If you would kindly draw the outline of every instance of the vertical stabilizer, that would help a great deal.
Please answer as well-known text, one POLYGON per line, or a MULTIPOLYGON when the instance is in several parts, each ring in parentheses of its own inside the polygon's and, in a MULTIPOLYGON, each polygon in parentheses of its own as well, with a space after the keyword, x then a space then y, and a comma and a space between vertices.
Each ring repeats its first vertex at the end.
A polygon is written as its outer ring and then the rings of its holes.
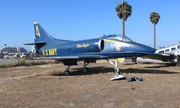
POLYGON ((52 44, 55 43, 53 42, 57 40, 53 38, 46 30, 42 28, 38 22, 34 22, 34 26, 35 36, 35 41, 34 39, 35 43, 40 42, 46 42, 46 44, 52 44))
POLYGON ((34 22, 34 30, 35 36, 34 43, 28 43, 23 45, 35 45, 35 47, 36 51, 37 51, 44 46, 49 45, 57 44, 61 44, 71 42, 73 41, 68 40, 56 39, 54 38, 43 28, 42 27, 38 22, 34 22))

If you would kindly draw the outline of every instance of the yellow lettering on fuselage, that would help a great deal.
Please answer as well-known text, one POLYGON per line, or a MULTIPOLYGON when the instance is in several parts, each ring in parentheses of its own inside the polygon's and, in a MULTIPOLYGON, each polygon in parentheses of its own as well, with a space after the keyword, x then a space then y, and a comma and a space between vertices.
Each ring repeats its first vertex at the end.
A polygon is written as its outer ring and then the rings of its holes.
POLYGON ((51 49, 42 50, 42 55, 46 56, 50 56, 57 55, 57 49, 55 48, 51 49))
POLYGON ((40 36, 40 34, 38 26, 36 24, 36 34, 39 38, 40 36))
POLYGON ((45 50, 46 54, 45 52, 46 56, 49 55, 48 52, 48 50, 45 50))
POLYGON ((82 44, 77 44, 76 48, 85 48, 89 47, 89 44, 84 44, 86 43, 82 44))
POLYGON ((56 49, 49 49, 49 55, 57 55, 57 53, 56 49))
POLYGON ((43 49, 42 51, 42 55, 45 55, 45 51, 43 49))

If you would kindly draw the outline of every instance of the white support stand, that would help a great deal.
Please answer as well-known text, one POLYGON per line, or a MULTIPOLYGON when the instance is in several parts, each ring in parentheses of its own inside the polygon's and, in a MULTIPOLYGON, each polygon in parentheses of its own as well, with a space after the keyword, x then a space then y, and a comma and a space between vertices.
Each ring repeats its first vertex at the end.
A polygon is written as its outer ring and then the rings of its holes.
POLYGON ((118 62, 116 58, 114 63, 108 59, 106 59, 110 64, 114 66, 115 74, 110 80, 115 80, 125 78, 124 76, 120 74, 118 66, 118 62))

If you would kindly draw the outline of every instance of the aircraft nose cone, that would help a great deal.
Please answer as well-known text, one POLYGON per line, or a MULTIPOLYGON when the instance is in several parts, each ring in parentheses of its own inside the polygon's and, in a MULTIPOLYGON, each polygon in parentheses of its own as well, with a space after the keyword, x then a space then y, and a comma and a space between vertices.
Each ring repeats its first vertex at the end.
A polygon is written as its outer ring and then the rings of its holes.
POLYGON ((141 48, 145 51, 143 52, 154 53, 156 50, 154 48, 147 46, 143 46, 143 48, 141 48))
POLYGON ((154 53, 155 51, 155 49, 149 46, 144 45, 140 44, 139 43, 139 48, 138 48, 140 52, 150 53, 154 53))
POLYGON ((151 53, 154 53, 156 50, 154 48, 147 46, 147 50, 151 53))

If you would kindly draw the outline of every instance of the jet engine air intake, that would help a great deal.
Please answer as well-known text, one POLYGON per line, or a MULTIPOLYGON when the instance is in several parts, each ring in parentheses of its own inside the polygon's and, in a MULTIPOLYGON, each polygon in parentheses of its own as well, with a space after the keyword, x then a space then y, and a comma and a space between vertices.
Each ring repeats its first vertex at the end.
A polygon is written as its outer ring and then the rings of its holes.
POLYGON ((104 48, 104 40, 102 39, 100 39, 98 43, 99 50, 102 51, 104 48))
POLYGON ((102 39, 95 39, 93 40, 88 41, 84 41, 81 43, 80 44, 80 45, 84 45, 84 43, 88 46, 87 47, 83 49, 85 50, 83 51, 92 52, 98 52, 103 50, 104 48, 104 40, 102 39))

